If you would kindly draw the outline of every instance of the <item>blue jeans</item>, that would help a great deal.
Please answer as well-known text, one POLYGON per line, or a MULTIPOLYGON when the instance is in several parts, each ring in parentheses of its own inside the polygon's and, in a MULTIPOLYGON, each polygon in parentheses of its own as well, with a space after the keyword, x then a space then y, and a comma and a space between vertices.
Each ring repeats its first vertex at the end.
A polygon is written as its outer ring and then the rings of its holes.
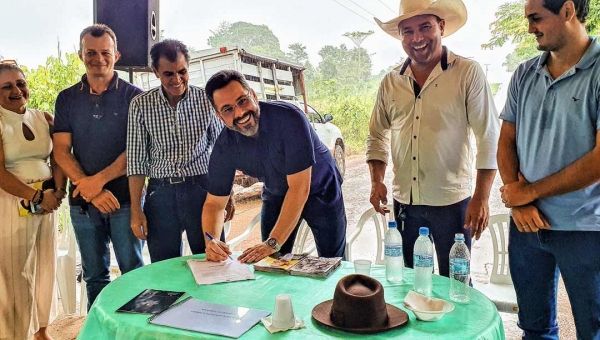
POLYGON ((112 213, 104 214, 92 205, 87 205, 87 210, 79 206, 70 206, 71 220, 79 247, 82 261, 83 279, 87 284, 88 305, 89 309, 102 289, 110 283, 110 255, 109 242, 113 242, 113 247, 120 271, 123 275, 129 271, 144 266, 141 253, 143 244, 133 233, 130 227, 130 204, 122 204, 121 208, 112 213))
MULTIPOLYGON (((205 244, 201 221, 203 205, 206 198, 207 192, 204 188, 207 184, 205 175, 203 180, 173 184, 162 183, 158 185, 152 178, 148 186, 143 210, 146 216, 148 229, 147 242, 152 263, 164 260, 182 256, 182 234, 185 230, 192 254, 205 253, 205 244)), ((224 234, 222 233, 220 239, 224 242, 224 234)))
MULTIPOLYGON (((310 228, 313 234, 318 255, 322 257, 341 257, 345 259, 346 233, 347 222, 342 194, 339 185, 332 185, 324 189, 321 193, 309 196, 301 214, 300 218, 306 220, 307 224, 310 228)), ((284 198, 279 196, 269 195, 267 199, 263 199, 263 204, 261 214, 261 235, 263 242, 268 238, 280 214, 284 198)), ((280 252, 283 254, 291 253, 300 223, 298 223, 288 238, 281 246, 280 252)))
POLYGON ((430 238, 435 245, 436 255, 438 262, 438 266, 440 275, 447 277, 449 276, 449 254, 454 242, 455 233, 463 233, 465 237, 465 243, 471 251, 471 242, 470 229, 463 229, 467 207, 470 201, 470 197, 452 205, 444 206, 404 205, 394 199, 394 211, 396 216, 394 216, 403 240, 403 254, 405 266, 409 268, 413 268, 413 255, 414 245, 419 235, 419 227, 425 227, 429 228, 430 238), (401 223, 404 216, 404 225, 401 223))
POLYGON ((557 292, 559 272, 562 276, 570 302, 579 339, 600 339, 600 231, 563 231, 541 230, 536 233, 520 233, 511 217, 509 236, 509 264, 519 306, 519 326, 523 331, 523 339, 558 339, 557 306, 557 292))

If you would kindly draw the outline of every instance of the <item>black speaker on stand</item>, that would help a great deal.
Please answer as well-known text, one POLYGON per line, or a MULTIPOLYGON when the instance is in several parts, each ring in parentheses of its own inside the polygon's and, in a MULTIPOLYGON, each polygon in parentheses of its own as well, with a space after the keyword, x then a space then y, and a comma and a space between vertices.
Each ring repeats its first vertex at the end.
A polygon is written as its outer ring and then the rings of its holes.
POLYGON ((117 47, 121 54, 121 58, 116 64, 115 68, 119 70, 125 70, 130 72, 130 79, 133 71, 150 71, 150 61, 149 52, 152 46, 158 42, 160 33, 159 24, 159 0, 94 0, 94 23, 100 23, 105 24, 111 28, 115 33, 117 38, 117 47))

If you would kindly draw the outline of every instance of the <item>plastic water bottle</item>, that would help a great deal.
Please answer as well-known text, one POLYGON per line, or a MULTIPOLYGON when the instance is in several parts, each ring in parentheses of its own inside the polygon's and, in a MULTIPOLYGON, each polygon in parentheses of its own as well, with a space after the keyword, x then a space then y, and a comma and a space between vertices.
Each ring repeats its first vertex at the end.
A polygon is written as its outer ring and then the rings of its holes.
POLYGON ((385 235, 384 248, 386 271, 386 280, 393 282, 400 282, 403 278, 403 269, 404 265, 402 239, 401 235, 397 229, 397 225, 395 221, 388 222, 388 230, 385 235))
POLYGON ((470 278, 470 254, 467 246, 464 242, 464 235, 458 232, 455 236, 455 242, 451 249, 449 257, 450 259, 450 289, 449 293, 451 300, 460 303, 465 303, 469 302, 470 296, 469 284, 470 278))
POLYGON ((433 246, 431 241, 429 238, 429 229, 425 227, 421 227, 419 230, 419 236, 415 243, 413 255, 414 259, 414 290, 417 292, 426 296, 431 296, 432 292, 432 278, 434 262, 433 257, 433 246))

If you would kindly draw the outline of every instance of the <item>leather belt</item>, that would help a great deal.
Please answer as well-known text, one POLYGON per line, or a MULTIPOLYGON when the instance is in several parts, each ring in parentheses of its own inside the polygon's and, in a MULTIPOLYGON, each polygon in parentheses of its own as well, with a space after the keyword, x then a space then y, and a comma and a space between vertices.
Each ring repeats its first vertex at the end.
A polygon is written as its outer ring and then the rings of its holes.
POLYGON ((176 184, 187 183, 198 184, 202 184, 206 181, 207 175, 196 175, 192 176, 173 177, 157 178, 149 178, 149 184, 167 185, 176 184))

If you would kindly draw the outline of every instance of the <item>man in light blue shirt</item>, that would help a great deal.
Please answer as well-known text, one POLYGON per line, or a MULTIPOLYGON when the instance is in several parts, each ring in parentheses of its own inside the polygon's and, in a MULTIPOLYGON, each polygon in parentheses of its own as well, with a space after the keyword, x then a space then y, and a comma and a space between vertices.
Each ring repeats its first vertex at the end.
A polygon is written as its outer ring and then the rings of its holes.
POLYGON ((504 185, 501 189, 502 200, 512 211, 509 241, 509 254, 510 268, 519 304, 519 326, 524 332, 524 339, 558 339, 556 296, 559 272, 563 278, 570 299, 578 337, 582 339, 600 339, 600 182, 600 119, 600 41, 587 35, 584 23, 589 10, 589 2, 581 0, 570 1, 528 0, 525 4, 525 14, 529 22, 529 32, 536 36, 538 48, 543 54, 520 65, 513 75, 506 104, 501 116, 503 120, 498 150, 498 165, 504 185))

